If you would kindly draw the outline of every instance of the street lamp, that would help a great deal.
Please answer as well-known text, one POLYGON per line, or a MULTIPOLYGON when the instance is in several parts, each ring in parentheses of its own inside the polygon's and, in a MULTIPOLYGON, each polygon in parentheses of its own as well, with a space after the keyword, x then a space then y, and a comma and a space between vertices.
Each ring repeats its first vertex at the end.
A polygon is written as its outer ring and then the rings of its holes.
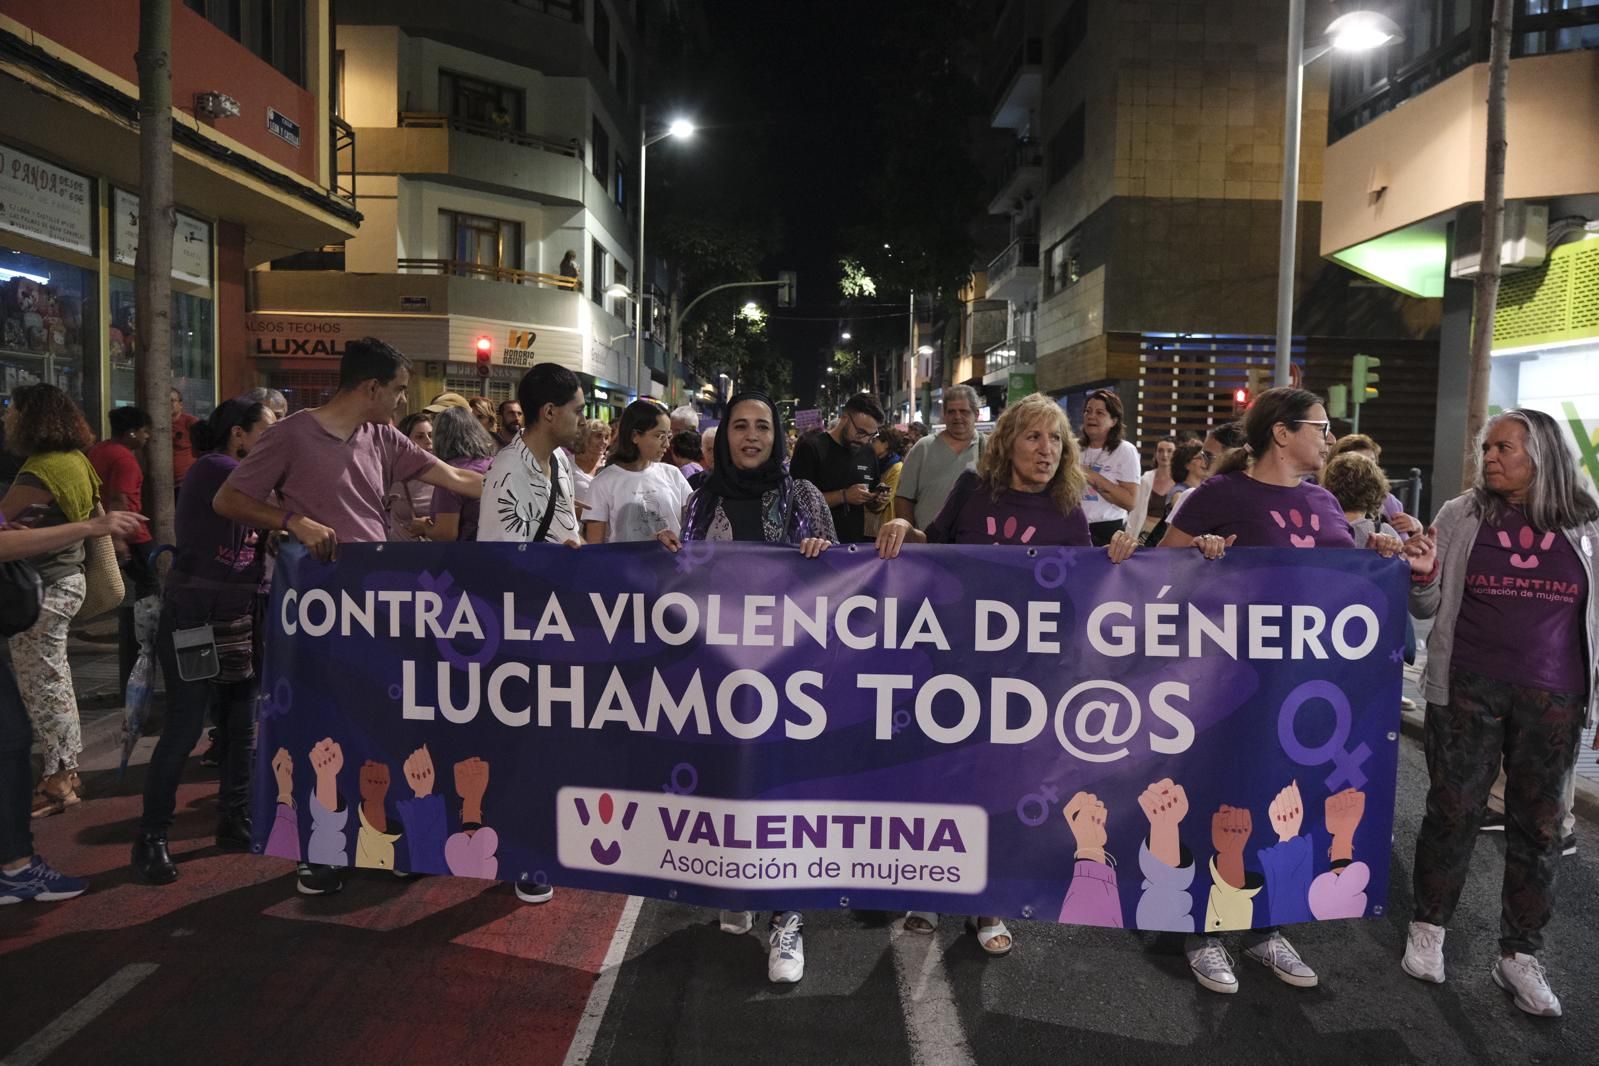
POLYGON ((847 342, 852 340, 852 335, 850 331, 845 331, 840 334, 840 339, 847 342))
POLYGON ((645 257, 645 227, 647 151, 652 145, 671 137, 686 139, 694 134, 696 127, 691 121, 681 117, 672 120, 666 129, 652 136, 648 135, 647 108, 640 106, 640 126, 638 212, 637 261, 635 265, 636 288, 634 293, 635 355, 635 392, 637 397, 642 397, 643 332, 642 325, 644 293, 647 287, 647 261, 645 257))
POLYGON ((1305 67, 1332 50, 1348 53, 1368 51, 1403 41, 1401 27, 1380 13, 1365 10, 1351 11, 1335 19, 1328 27, 1325 42, 1307 52, 1304 46, 1305 0, 1290 0, 1285 95, 1284 165, 1279 250, 1274 386, 1288 386, 1290 379, 1292 329, 1302 109, 1303 75, 1305 67))

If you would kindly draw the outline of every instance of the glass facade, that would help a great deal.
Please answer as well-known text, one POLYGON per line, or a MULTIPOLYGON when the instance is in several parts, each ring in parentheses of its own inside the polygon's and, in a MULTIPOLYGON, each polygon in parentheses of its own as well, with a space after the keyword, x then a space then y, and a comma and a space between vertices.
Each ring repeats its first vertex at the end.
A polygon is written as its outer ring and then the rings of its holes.
POLYGON ((45 381, 63 389, 85 408, 92 421, 97 413, 98 348, 94 341, 98 296, 96 271, 0 245, 0 407, 9 403, 10 394, 21 386, 45 381))

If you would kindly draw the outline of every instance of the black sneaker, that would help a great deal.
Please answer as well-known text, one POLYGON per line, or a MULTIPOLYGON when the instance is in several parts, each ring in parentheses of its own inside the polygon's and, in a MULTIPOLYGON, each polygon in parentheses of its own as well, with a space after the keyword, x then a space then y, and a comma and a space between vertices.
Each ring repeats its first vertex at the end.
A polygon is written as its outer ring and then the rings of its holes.
POLYGON ((1577 837, 1574 831, 1568 834, 1563 838, 1561 852, 1562 856, 1567 856, 1576 855, 1578 848, 1577 837))
POLYGON ((1505 832, 1505 815, 1501 812, 1489 810, 1485 812, 1479 827, 1480 832, 1505 832))
POLYGON ((297 890, 300 894, 309 895, 335 894, 344 888, 343 871, 338 867, 320 864, 300 863, 297 869, 297 890))
POLYGON ((514 882, 514 891, 518 899, 525 903, 534 904, 540 904, 548 902, 553 898, 553 886, 547 883, 541 883, 530 880, 523 879, 514 882))

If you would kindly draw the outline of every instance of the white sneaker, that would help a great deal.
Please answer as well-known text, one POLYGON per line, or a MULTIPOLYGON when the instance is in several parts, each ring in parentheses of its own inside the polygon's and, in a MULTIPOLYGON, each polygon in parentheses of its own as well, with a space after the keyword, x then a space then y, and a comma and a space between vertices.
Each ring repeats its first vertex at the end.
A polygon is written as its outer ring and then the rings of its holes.
POLYGON ((1445 972, 1443 954, 1445 931, 1443 927, 1427 923, 1413 921, 1409 923, 1406 948, 1401 963, 1402 969, 1413 978, 1434 983, 1445 983, 1445 972))
POLYGON ((742 911, 720 910, 719 915, 719 925, 722 932, 733 935, 742 935, 748 933, 753 925, 753 917, 750 911, 742 911))
POLYGON ((1549 987, 1541 962, 1534 956, 1518 953, 1509 958, 1501 957, 1492 969, 1493 980, 1503 989, 1513 993, 1515 1005, 1526 1014, 1544 1017, 1559 1017, 1562 1013, 1561 1003, 1549 987))
POLYGON ((1307 988, 1316 987, 1319 981, 1317 974, 1304 962, 1289 941, 1280 932, 1274 931, 1264 941, 1245 948, 1245 955, 1269 967, 1278 979, 1294 987, 1307 988))
POLYGON ((1225 994, 1237 993, 1238 983, 1232 968, 1232 960, 1219 939, 1214 937, 1205 937, 1202 946, 1186 952, 1192 973, 1199 984, 1210 991, 1225 994))
POLYGON ((803 925, 802 913, 797 912, 784 912, 775 916, 769 934, 769 961, 768 970, 769 980, 774 983, 795 983, 801 980, 804 972, 803 925))

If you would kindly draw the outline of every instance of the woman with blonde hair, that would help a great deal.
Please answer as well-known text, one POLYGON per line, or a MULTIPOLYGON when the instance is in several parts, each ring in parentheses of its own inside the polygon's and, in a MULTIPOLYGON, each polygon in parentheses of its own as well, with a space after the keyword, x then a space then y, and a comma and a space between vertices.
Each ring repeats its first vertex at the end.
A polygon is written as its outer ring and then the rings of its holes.
MULTIPOLYGON (((987 441, 976 469, 961 473, 940 512, 926 530, 917 530, 903 517, 885 523, 876 538, 879 555, 886 560, 897 556, 904 543, 998 544, 1040 546, 1092 547, 1089 523, 1082 506, 1087 481, 1067 413, 1049 396, 1034 394, 1005 409, 987 441)), ((968 920, 984 952, 994 956, 1008 954, 1014 938, 999 917, 977 916, 968 920)), ((1125 530, 1116 530, 1107 548, 1112 562, 1121 562, 1133 553, 1137 540, 1125 530)), ((940 916, 931 912, 909 912, 904 923, 907 931, 928 934, 934 930, 940 916)))

